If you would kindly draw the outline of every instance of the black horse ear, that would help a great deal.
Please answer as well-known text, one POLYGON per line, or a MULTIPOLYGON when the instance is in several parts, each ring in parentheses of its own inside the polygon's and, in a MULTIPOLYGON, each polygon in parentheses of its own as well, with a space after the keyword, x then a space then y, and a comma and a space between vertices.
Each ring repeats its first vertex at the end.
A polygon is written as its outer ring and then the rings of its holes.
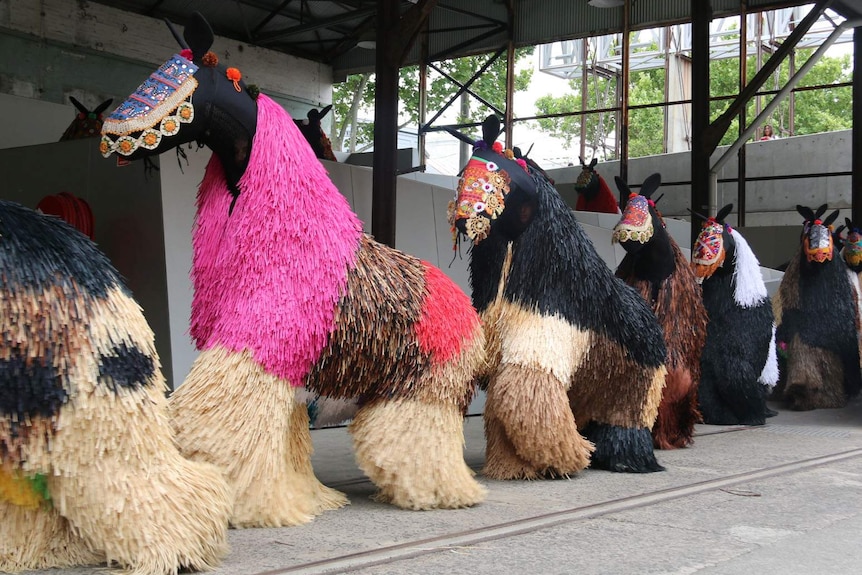
POLYGON ((814 219, 820 219, 826 211, 828 209, 828 205, 827 204, 823 204, 817 208, 814 213, 814 219))
POLYGON ((185 26, 183 36, 189 47, 192 51, 195 60, 201 59, 211 47, 214 41, 214 34, 210 25, 201 13, 196 11, 192 15, 190 22, 185 26))
POLYGON ((490 146, 495 142, 500 133, 501 125, 499 118, 494 115, 489 115, 484 121, 482 125, 483 140, 490 146))
POLYGON ((332 108, 332 104, 325 106, 320 112, 319 117, 321 119, 325 117, 331 110, 332 108))
POLYGON ((615 182, 618 189, 621 193, 625 195, 630 195, 631 191, 629 187, 625 181, 619 176, 615 176, 615 182))
POLYGON ((592 170, 595 166, 597 163, 597 158, 593 158, 590 163, 588 167, 592 170))
POLYGON ((839 214, 839 210, 837 209, 829 215, 823 223, 823 225, 828 227, 829 226, 836 220, 839 214))
POLYGON ((77 110, 85 115, 89 113, 89 110, 82 104, 73 96, 69 96, 71 103, 75 106, 77 110))
POLYGON ((661 177, 659 173, 654 173, 646 178, 643 183, 640 190, 640 194, 649 199, 655 191, 660 187, 661 183, 661 177))
POLYGON ((731 212, 733 208, 733 202, 720 209, 715 217, 716 221, 723 224, 725 219, 731 212))
POLYGON ((806 206, 798 205, 796 207, 797 212, 804 218, 804 221, 812 221, 816 219, 816 217, 812 209, 806 206))
POLYGON ((854 227, 852 221, 848 218, 845 217, 845 226, 848 231, 852 230, 854 227))
POLYGON ((112 103, 114 98, 110 98, 101 103, 99 106, 94 109, 93 113, 97 115, 103 113, 112 103))
POLYGON ((311 122, 317 122, 321 117, 319 111, 315 108, 311 108, 307 113, 307 119, 311 122))

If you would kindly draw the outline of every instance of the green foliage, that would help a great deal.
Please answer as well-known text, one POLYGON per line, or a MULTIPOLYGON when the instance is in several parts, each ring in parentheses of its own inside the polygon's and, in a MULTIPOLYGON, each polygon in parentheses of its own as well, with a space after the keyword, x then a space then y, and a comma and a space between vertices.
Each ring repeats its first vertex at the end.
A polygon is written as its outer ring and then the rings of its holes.
MULTIPOLYGON (((795 112, 792 135, 790 131, 790 102, 786 98, 764 123, 771 123, 780 136, 800 135, 852 128, 852 91, 849 86, 799 92, 794 95, 795 112)), ((635 108, 629 110, 629 157, 637 157, 662 153, 664 144, 664 108, 636 108, 642 104, 659 103, 664 101, 664 69, 658 68, 631 73, 630 79, 629 104, 635 108)), ((823 57, 800 82, 799 87, 850 82, 852 78, 852 65, 849 54, 841 57, 823 57)), ((717 59, 710 62, 710 97, 735 96, 739 91, 739 59, 717 59)), ((571 89, 569 93, 558 95, 549 94, 536 99, 535 106, 537 116, 582 111, 580 80, 569 82, 571 89)), ((579 147, 581 136, 581 118, 576 116, 537 119, 539 129, 562 141, 566 149, 579 147)), ((586 129, 583 136, 592 149, 604 147, 604 139, 613 132, 616 114, 609 112, 604 114, 589 114, 586 118, 586 129), (604 125, 599 119, 604 115, 604 125)), ((607 85, 611 80, 591 76, 589 92, 591 96, 584 109, 610 108, 617 105, 612 91, 607 100, 598 105, 595 97, 599 86, 607 85)), ((761 90, 776 90, 785 85, 789 77, 789 61, 784 61, 776 73, 774 80, 767 81, 761 90)), ((712 120, 716 119, 728 106, 730 99, 712 100, 710 107, 712 120)), ((721 143, 729 144, 737 138, 739 120, 735 118, 721 143)), ((814 50, 800 50, 796 56, 796 70, 800 68, 814 50)), ((752 102, 747 107, 747 123, 752 123, 758 111, 756 103, 752 102)), ((750 55, 747 65, 749 80, 756 72, 756 58, 750 55)), ((760 111, 768 104, 772 96, 760 96, 760 111)), ((614 157, 611 150, 606 150, 608 159, 614 157)))
MULTIPOLYGON (((373 141, 373 124, 369 121, 362 122, 361 117, 373 119, 374 107, 374 74, 348 76, 347 81, 333 86, 333 124, 332 139, 334 148, 354 151, 373 141), (355 146, 344 146, 344 134, 356 133, 355 146)), ((399 126, 419 126, 419 66, 410 66, 399 70, 399 126)), ((501 110, 505 110, 506 59, 504 55, 494 61, 484 73, 470 86, 470 90, 501 110)), ((458 87, 447 78, 429 67, 426 97, 429 117, 441 109, 457 93, 458 87)), ((490 54, 437 62, 435 66, 460 83, 465 84, 491 58, 490 54)), ((458 111, 456 123, 480 121, 493 110, 471 97, 454 106, 458 111)), ((516 71, 514 82, 515 91, 525 90, 529 86, 533 72, 532 67, 516 71)), ((516 63, 534 53, 534 47, 516 50, 516 63)))

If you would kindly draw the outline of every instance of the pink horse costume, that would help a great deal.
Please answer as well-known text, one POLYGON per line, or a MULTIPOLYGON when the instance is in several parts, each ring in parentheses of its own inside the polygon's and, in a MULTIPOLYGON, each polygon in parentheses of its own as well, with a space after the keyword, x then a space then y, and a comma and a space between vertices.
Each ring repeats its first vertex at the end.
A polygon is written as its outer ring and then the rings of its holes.
POLYGON ((485 492, 463 460, 463 415, 474 391, 474 376, 484 361, 484 332, 467 296, 439 270, 424 262, 373 241, 332 182, 291 118, 277 103, 242 83, 238 69, 222 67, 209 48, 214 38, 207 22, 197 13, 184 31, 183 51, 172 58, 105 122, 102 151, 137 158, 198 140, 215 151, 199 189, 194 239, 192 334, 200 354, 184 384, 172 396, 171 405, 181 450, 188 456, 214 463, 224 470, 236 496, 231 521, 235 526, 278 526, 298 524, 347 502, 344 495, 320 484, 312 470, 307 400, 314 398, 333 421, 355 416, 350 427, 359 464, 380 490, 379 498, 409 509, 456 508, 479 503, 485 492), (135 103, 163 86, 178 86, 168 96, 136 115, 135 103), (147 83, 160 75, 169 76, 154 90, 147 90, 147 83))

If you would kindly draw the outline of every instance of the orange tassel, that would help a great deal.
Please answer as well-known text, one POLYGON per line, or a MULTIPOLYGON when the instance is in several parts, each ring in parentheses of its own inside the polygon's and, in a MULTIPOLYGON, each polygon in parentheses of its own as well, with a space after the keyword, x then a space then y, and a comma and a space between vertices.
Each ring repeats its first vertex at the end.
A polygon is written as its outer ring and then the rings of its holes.
POLYGON ((230 67, 232 68, 227 68, 226 72, 227 78, 233 82, 234 87, 237 92, 241 92, 241 88, 238 83, 241 79, 242 75, 238 68, 230 67))

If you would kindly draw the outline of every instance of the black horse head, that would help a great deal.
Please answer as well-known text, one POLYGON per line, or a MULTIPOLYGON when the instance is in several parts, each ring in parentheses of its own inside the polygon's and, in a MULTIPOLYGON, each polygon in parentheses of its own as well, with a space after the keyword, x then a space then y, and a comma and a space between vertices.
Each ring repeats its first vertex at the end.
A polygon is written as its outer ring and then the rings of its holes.
POLYGON ((843 238, 843 258, 848 267, 858 274, 862 269, 862 230, 848 218, 844 218, 847 231, 846 238, 843 238))
POLYGON ((70 100, 77 110, 75 118, 61 136, 60 141, 65 141, 99 136, 103 125, 103 118, 102 114, 114 100, 110 99, 104 101, 91 111, 74 97, 70 96, 70 100))
POLYGON ((194 12, 181 37, 168 21, 168 26, 182 49, 163 64, 124 102, 105 120, 102 129, 101 152, 106 157, 115 152, 130 159, 158 154, 192 141, 208 146, 222 161, 228 186, 238 195, 236 186, 248 163, 257 119, 256 94, 250 94, 239 70, 219 64, 217 55, 209 51, 214 39, 212 29, 200 13, 194 12))
POLYGON ((831 226, 840 213, 837 209, 824 220, 820 220, 827 208, 827 204, 823 204, 815 211, 808 207, 799 205, 796 206, 797 212, 804 217, 803 229, 801 236, 803 256, 808 265, 822 264, 833 259, 834 251, 834 243, 831 226))
POLYGON ((642 184, 639 193, 632 192, 626 182, 618 176, 615 177, 616 184, 620 192, 629 198, 619 223, 614 228, 612 240, 619 243, 628 253, 637 253, 651 243, 669 243, 669 236, 665 228, 665 224, 651 197, 661 184, 661 175, 656 173, 649 176, 642 184))
POLYGON ((312 109, 307 112, 307 118, 304 120, 295 120, 295 123, 314 152, 316 157, 320 159, 335 160, 329 141, 322 127, 321 120, 333 109, 331 104, 321 109, 312 109))
POLYGON ((721 276, 733 273, 733 265, 725 266, 725 262, 733 262, 735 257, 736 245, 731 232, 732 228, 725 222, 725 218, 730 214, 733 208, 733 203, 723 206, 714 217, 706 217, 699 214, 694 214, 704 220, 701 231, 696 239, 692 259, 695 275, 700 283, 714 275, 721 276))
POLYGON ((537 185, 530 173, 525 161, 516 159, 513 152, 503 150, 501 145, 495 142, 500 132, 500 120, 492 114, 483 123, 483 138, 475 143, 473 153, 460 178, 455 200, 450 202, 449 221, 454 233, 465 235, 475 243, 479 243, 496 230, 509 239, 515 239, 532 221, 537 201, 537 185))
POLYGON ((600 191, 601 181, 599 174, 594 170, 598 160, 594 157, 588 165, 580 156, 579 158, 582 170, 575 183, 575 189, 577 193, 584 196, 589 200, 596 198, 600 191))

